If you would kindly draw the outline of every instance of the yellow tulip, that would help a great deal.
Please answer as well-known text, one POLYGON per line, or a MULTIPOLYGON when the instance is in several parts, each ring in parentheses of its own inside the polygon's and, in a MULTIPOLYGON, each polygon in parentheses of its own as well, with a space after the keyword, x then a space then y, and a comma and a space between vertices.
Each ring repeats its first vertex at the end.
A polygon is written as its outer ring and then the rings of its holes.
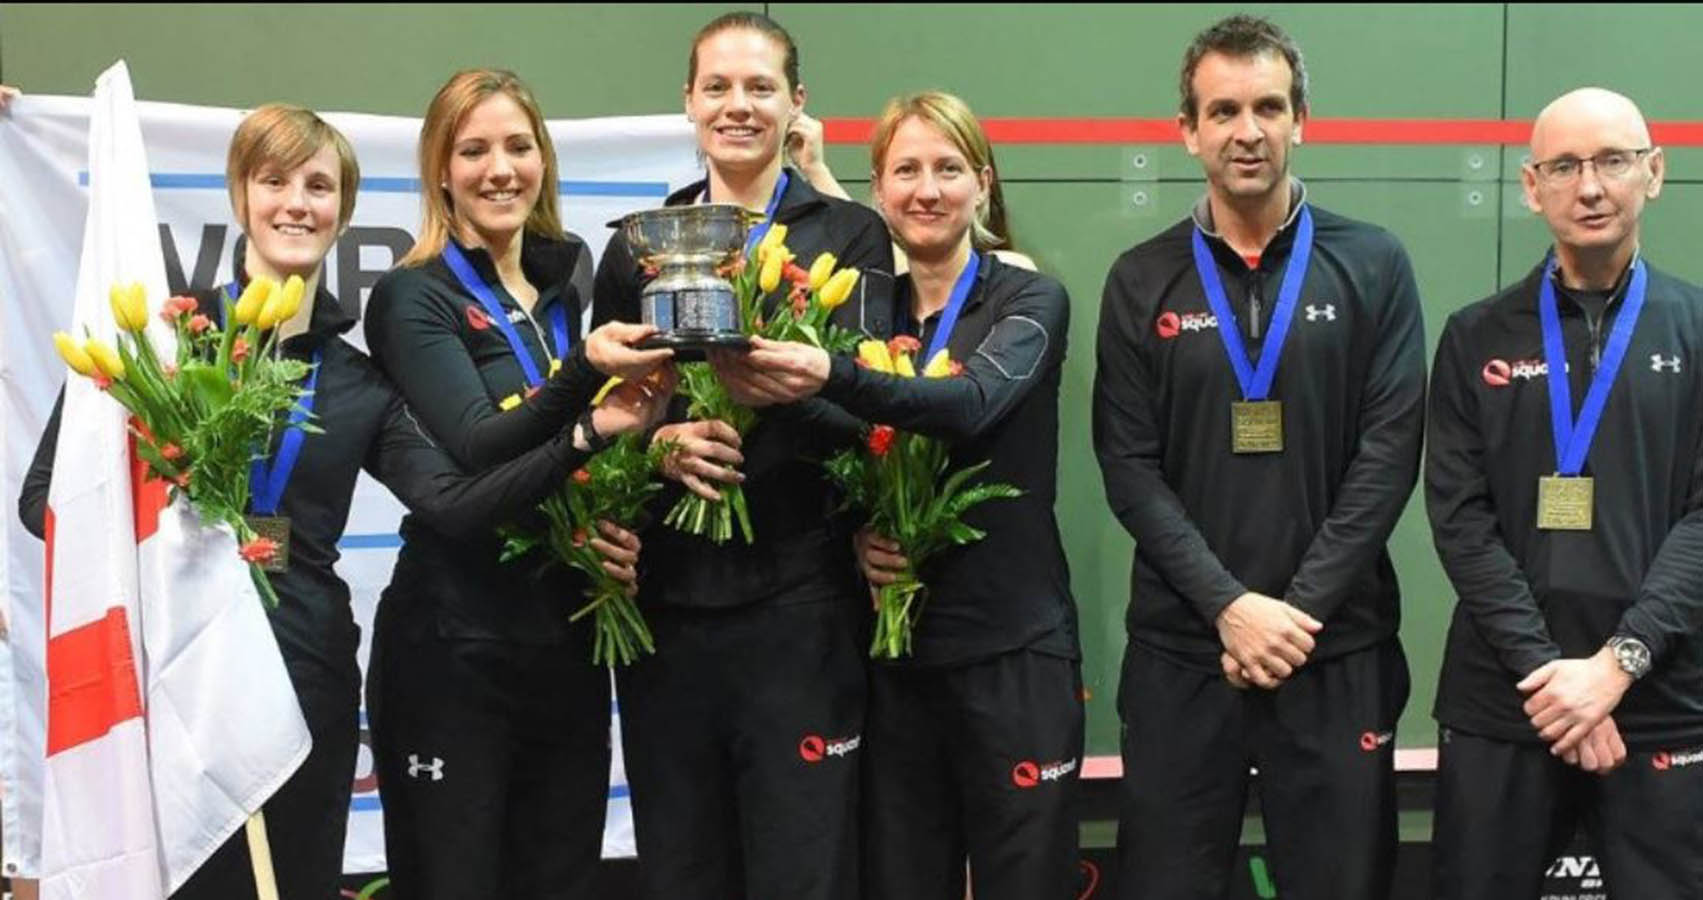
POLYGON ((899 353, 894 355, 894 373, 904 377, 912 378, 916 377, 916 372, 910 355, 906 353, 899 353))
POLYGON ((829 280, 837 263, 836 257, 831 252, 823 252, 815 260, 809 270, 809 288, 814 291, 820 291, 829 280))
POLYGON ((299 275, 291 275, 284 284, 281 292, 283 299, 281 303, 277 321, 281 323, 287 321, 295 315, 301 306, 305 289, 305 283, 299 275))
POLYGON ((923 372, 924 377, 933 378, 948 377, 951 373, 952 363, 948 349, 942 348, 926 365, 923 372))
POLYGON ((255 323, 263 307, 277 288, 277 284, 265 276, 252 279, 242 293, 233 310, 233 316, 237 324, 246 326, 255 323))
POLYGON ((784 245, 788 229, 786 225, 780 224, 773 224, 765 234, 758 246, 759 260, 772 248, 784 245))
POLYGON ((825 309, 832 310, 843 304, 849 297, 861 274, 856 268, 846 268, 835 272, 821 289, 819 293, 819 300, 825 309))
POLYGON ((262 331, 270 330, 285 318, 282 314, 286 298, 284 291, 280 290, 272 293, 262 306, 253 323, 262 331))
POLYGON ((124 365, 118 353, 109 345, 97 339, 91 338, 85 342, 84 350, 92 360, 99 372, 116 381, 124 379, 125 375, 124 365))
POLYGON ((81 375, 88 377, 95 375, 96 369, 94 361, 76 342, 67 332, 57 331, 52 336, 53 343, 62 358, 71 369, 81 375))
POLYGON ((764 260, 759 274, 758 285, 762 292, 769 293, 773 291, 779 286, 787 259, 785 253, 769 252, 764 260))
POLYGON ((859 359, 871 370, 890 374, 894 372, 893 358, 884 342, 876 340, 867 340, 859 343, 858 348, 859 359))
POLYGON ((146 316, 145 291, 139 282, 128 286, 114 285, 109 292, 109 303, 116 323, 121 330, 135 332, 142 330, 146 325, 146 316))

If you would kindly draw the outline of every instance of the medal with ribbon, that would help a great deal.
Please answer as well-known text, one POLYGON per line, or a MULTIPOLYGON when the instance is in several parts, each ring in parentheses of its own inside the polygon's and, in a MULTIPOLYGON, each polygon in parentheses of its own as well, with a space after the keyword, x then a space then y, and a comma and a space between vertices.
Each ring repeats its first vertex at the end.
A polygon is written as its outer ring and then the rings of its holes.
POLYGON ((1581 475, 1606 405, 1606 401, 1623 362, 1646 297, 1647 271, 1641 259, 1634 261, 1626 295, 1590 384, 1576 423, 1572 416, 1571 387, 1567 372, 1567 359, 1554 283, 1556 262, 1552 255, 1545 268, 1539 295, 1539 310, 1543 336, 1556 464, 1556 474, 1539 479, 1537 527, 1542 530, 1588 531, 1593 527, 1594 477, 1581 475))
POLYGON ((1309 207, 1301 206, 1295 239, 1272 318, 1270 330, 1261 348, 1257 366, 1251 362, 1206 239, 1198 225, 1193 229, 1193 254, 1197 272, 1216 320, 1219 334, 1243 395, 1243 400, 1231 404, 1232 452, 1239 454, 1281 452, 1283 448, 1283 414, 1281 401, 1268 399, 1307 271, 1313 246, 1313 223, 1309 207))

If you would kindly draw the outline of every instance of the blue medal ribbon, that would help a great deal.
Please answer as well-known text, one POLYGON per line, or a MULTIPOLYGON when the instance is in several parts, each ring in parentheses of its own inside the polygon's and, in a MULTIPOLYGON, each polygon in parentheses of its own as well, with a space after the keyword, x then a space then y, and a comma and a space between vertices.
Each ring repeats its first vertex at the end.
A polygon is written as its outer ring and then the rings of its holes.
MULTIPOLYGON (((491 319, 500 329, 521 367, 528 387, 537 387, 543 383, 544 378, 531 354, 522 342, 507 313, 493 291, 474 268, 463 252, 452 240, 445 244, 443 258, 465 290, 477 298, 491 319)), ((565 357, 570 349, 570 339, 562 303, 558 302, 551 314, 552 326, 560 358, 565 357)))
POLYGON ((1544 269, 1539 301, 1558 475, 1577 476, 1582 470, 1606 405, 1606 400, 1623 362, 1645 300, 1647 272, 1642 259, 1635 261, 1623 308, 1617 316, 1599 365, 1593 376, 1576 424, 1573 420, 1566 354, 1553 280, 1556 262, 1552 255, 1544 269))
POLYGON ((1262 346, 1257 368, 1251 363, 1222 284, 1216 264, 1199 225, 1193 230, 1193 252, 1196 269, 1218 324, 1218 331, 1246 401, 1263 401, 1269 396, 1282 350, 1308 268, 1313 245, 1313 223, 1309 207, 1303 205, 1300 210, 1296 236, 1272 318, 1270 331, 1262 346))
MULTIPOLYGON (((789 175, 783 166, 769 202, 766 207, 763 221, 753 226, 749 232, 744 248, 744 254, 748 256, 752 250, 766 235, 773 224, 778 206, 789 182, 789 175)), ((705 190, 705 200, 710 203, 709 180, 706 175, 705 190)))
POLYGON ((277 453, 271 466, 265 458, 255 459, 251 466, 250 488, 251 492, 251 511, 257 515, 272 516, 277 514, 284 492, 300 454, 306 434, 298 426, 304 423, 313 410, 318 376, 321 368, 322 352, 317 349, 312 356, 310 372, 304 384, 304 393, 291 413, 277 453))
POLYGON ((972 250, 967 263, 955 282, 947 304, 942 313, 940 321, 926 353, 922 358, 921 365, 925 366, 932 361, 941 349, 945 348, 951 334, 955 328, 962 309, 975 283, 981 260, 980 255, 972 250))

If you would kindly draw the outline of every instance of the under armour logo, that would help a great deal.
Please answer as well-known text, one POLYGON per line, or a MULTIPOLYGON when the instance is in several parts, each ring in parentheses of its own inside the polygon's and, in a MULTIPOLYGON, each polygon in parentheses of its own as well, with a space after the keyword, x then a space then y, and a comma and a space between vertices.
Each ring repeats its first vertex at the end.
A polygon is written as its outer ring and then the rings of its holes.
POLYGON ((1681 369, 1681 358, 1677 355, 1671 358, 1665 358, 1660 354, 1651 354, 1651 372, 1664 372, 1679 373, 1681 369))
POLYGON ((416 754, 410 754, 408 758, 409 762, 408 774, 410 778, 419 779, 422 772, 429 772, 434 782, 443 780, 444 759, 434 757, 431 764, 427 765, 421 762, 416 754))
POLYGON ((1320 306, 1309 304, 1305 306, 1306 320, 1310 322, 1317 321, 1321 319, 1328 321, 1335 321, 1337 317, 1334 304, 1327 304, 1320 306))

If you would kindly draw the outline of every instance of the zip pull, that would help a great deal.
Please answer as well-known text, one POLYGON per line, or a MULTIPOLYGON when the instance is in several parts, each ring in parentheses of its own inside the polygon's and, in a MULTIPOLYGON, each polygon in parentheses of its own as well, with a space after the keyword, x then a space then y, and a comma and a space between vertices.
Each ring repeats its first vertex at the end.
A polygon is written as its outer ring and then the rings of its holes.
POLYGON ((1250 337, 1254 339, 1259 339, 1261 335, 1262 300, 1260 289, 1260 279, 1258 271, 1251 273, 1249 296, 1248 294, 1249 329, 1250 337))

